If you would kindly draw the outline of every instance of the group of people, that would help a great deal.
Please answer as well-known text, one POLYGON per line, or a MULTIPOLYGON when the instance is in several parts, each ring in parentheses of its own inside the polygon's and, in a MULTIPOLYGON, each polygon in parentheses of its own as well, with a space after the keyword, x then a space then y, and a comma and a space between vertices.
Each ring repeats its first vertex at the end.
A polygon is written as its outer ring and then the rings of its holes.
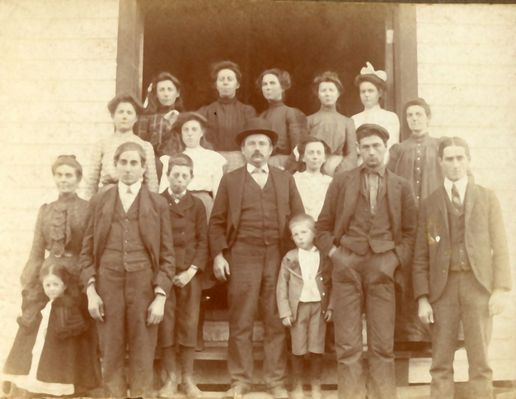
POLYGON ((132 96, 118 95, 107 105, 114 122, 114 134, 96 145, 91 167, 85 175, 87 201, 75 194, 84 171, 73 155, 59 156, 51 167, 60 198, 40 208, 30 257, 22 273, 22 308, 18 332, 4 369, 4 380, 11 382, 17 394, 28 392, 56 395, 79 395, 102 384, 107 396, 122 397, 172 397, 180 390, 192 399, 203 395, 194 382, 194 354, 197 343, 202 290, 210 276, 227 286, 229 329, 227 365, 232 384, 225 397, 239 399, 251 390, 253 378, 253 325, 258 314, 264 325, 263 381, 273 398, 287 398, 287 336, 291 337, 291 398, 303 399, 303 368, 308 360, 312 399, 322 398, 321 381, 327 322, 333 321, 339 398, 395 398, 394 335, 400 314, 405 317, 408 337, 432 336, 432 399, 453 398, 453 358, 462 321, 470 368, 471 398, 491 398, 492 372, 486 358, 493 316, 503 309, 504 293, 511 289, 509 258, 500 207, 493 192, 476 184, 469 170, 470 154, 468 144, 458 137, 436 139, 429 136, 430 107, 421 97, 405 104, 403 116, 412 134, 399 144, 399 118, 379 105, 388 77, 367 63, 355 80, 365 110, 349 119, 337 111, 336 104, 344 89, 336 73, 326 72, 313 79, 322 109, 306 118, 300 110, 284 105, 285 91, 291 86, 289 73, 275 68, 264 71, 257 81, 270 107, 257 118, 254 108, 238 101, 236 94, 242 76, 237 64, 226 60, 213 66, 213 78, 218 100, 194 112, 183 112, 181 82, 169 73, 159 73, 149 88, 144 111, 132 96), (367 370, 363 364, 363 314, 367 325, 367 370))

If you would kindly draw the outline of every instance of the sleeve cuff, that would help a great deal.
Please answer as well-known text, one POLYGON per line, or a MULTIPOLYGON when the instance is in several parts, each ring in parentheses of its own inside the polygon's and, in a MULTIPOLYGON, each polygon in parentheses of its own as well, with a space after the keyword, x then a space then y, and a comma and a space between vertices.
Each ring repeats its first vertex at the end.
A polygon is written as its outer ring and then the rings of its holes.
POLYGON ((157 286, 156 286, 154 290, 155 295, 167 296, 166 293, 161 287, 157 286))

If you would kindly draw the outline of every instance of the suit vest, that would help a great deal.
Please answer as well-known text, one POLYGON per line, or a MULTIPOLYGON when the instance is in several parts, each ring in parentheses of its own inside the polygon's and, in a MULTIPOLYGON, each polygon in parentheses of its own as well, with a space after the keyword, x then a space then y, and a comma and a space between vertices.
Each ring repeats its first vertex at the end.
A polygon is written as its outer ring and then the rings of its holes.
POLYGON ((391 229, 386 192, 385 178, 380 187, 377 198, 376 209, 375 215, 371 214, 369 202, 362 185, 354 213, 351 219, 346 233, 341 240, 341 244, 353 252, 360 255, 365 255, 370 249, 375 253, 383 253, 393 249, 395 246, 391 229))
POLYGON ((446 201, 450 238, 451 249, 450 264, 450 270, 455 271, 467 271, 471 270, 465 246, 465 217, 464 210, 459 212, 453 205, 446 194, 446 201))
POLYGON ((124 210, 118 194, 114 211, 111 228, 107 238, 106 245, 100 261, 100 266, 120 271, 124 270, 129 272, 142 270, 151 267, 151 261, 140 235, 139 224, 139 199, 140 195, 138 194, 127 213, 124 210))
POLYGON ((263 189, 262 190, 250 175, 246 173, 243 192, 242 207, 238 230, 237 241, 244 242, 253 245, 278 245, 280 238, 276 194, 274 185, 270 173, 263 189))

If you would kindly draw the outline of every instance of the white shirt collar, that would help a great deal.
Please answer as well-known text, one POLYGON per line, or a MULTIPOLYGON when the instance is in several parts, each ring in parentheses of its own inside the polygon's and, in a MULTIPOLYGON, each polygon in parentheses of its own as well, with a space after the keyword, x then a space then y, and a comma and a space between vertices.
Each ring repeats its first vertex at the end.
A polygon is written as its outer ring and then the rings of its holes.
POLYGON ((187 190, 184 191, 178 195, 172 192, 171 188, 169 187, 167 190, 170 196, 175 200, 176 198, 180 198, 181 199, 186 195, 187 191, 187 190))
POLYGON ((460 197, 461 203, 464 203, 465 196, 468 183, 468 177, 466 174, 464 177, 454 182, 445 177, 444 182, 444 186, 447 194, 451 201, 452 197, 451 190, 452 192, 452 187, 454 184, 458 191, 460 197))
MULTIPOLYGON (((257 167, 249 163, 247 163, 246 166, 247 170, 249 174, 252 174, 256 168, 257 167)), ((267 162, 265 165, 261 166, 261 168, 267 175, 269 172, 269 168, 267 162)))
POLYGON ((316 246, 315 245, 310 248, 311 249, 306 250, 301 248, 298 248, 299 251, 305 253, 310 253, 317 252, 318 250, 316 246))
POLYGON ((120 181, 118 182, 118 186, 119 194, 122 195, 127 195, 127 190, 129 187, 133 195, 137 194, 141 188, 142 184, 142 180, 139 180, 131 185, 129 185, 125 184, 120 181))

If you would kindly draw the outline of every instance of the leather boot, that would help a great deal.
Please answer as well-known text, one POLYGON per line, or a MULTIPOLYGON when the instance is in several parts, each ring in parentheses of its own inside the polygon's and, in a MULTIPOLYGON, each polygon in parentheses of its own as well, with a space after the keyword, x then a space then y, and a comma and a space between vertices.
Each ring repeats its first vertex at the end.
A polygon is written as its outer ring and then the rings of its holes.
POLYGON ((322 354, 310 353, 310 363, 311 385, 311 393, 312 399, 322 399, 321 379, 322 371, 322 362, 323 358, 322 354))
POLYGON ((292 387, 291 396, 292 399, 303 399, 304 397, 302 381, 303 383, 304 361, 303 356, 292 355, 291 358, 292 387))
POLYGON ((158 396, 161 398, 172 398, 176 396, 177 392, 177 385, 176 362, 176 354, 174 346, 169 348, 164 348, 162 354, 161 366, 162 376, 164 380, 164 384, 159 391, 158 396))
POLYGON ((194 356, 195 348, 191 348, 182 346, 180 348, 180 356, 182 371, 182 378, 181 389, 186 395, 190 399, 194 399, 198 398, 202 396, 202 392, 196 385, 193 380, 193 374, 194 356))

